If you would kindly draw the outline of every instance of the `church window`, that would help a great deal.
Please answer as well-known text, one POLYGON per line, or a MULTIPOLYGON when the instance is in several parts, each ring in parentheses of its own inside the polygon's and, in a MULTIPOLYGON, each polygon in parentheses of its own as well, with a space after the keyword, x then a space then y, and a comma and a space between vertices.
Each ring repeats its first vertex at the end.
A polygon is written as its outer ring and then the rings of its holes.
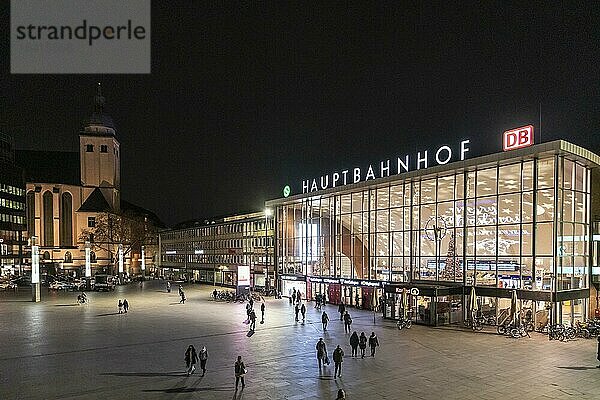
POLYGON ((54 219, 53 200, 53 196, 50 191, 46 191, 43 195, 43 220, 44 246, 54 246, 54 219))
POLYGON ((100 148, 100 152, 103 153, 108 153, 108 146, 106 145, 101 145, 100 148))
POLYGON ((96 223, 96 221, 95 217, 88 217, 88 227, 92 228, 95 227, 96 223))
POLYGON ((65 246, 65 247, 73 245, 72 222, 72 197, 70 193, 64 192, 61 197, 60 220, 60 240, 61 246, 65 246))
POLYGON ((94 150, 94 145, 92 144, 87 144, 86 147, 86 152, 93 152, 94 150))

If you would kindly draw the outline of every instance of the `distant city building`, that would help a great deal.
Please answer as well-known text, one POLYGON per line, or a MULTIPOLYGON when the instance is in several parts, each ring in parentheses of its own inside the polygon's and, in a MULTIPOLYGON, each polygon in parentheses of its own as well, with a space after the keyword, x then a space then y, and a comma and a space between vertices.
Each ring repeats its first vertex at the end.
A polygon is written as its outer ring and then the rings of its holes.
POLYGON ((210 284, 234 288, 238 286, 238 272, 240 267, 250 267, 250 287, 257 288, 274 287, 275 279, 273 268, 273 218, 263 212, 242 214, 208 220, 187 222, 178 225, 171 230, 159 233, 160 253, 160 265, 165 275, 210 284), (268 282, 264 279, 268 276, 268 282))
MULTIPOLYGON (((117 273, 116 266, 118 253, 108 240, 95 238, 93 233, 102 221, 117 221, 107 215, 136 215, 152 226, 161 226, 159 219, 151 212, 120 199, 120 146, 112 119, 104 111, 105 101, 99 85, 94 100, 94 110, 90 118, 85 121, 79 136, 79 152, 16 151, 16 159, 25 169, 26 183, 26 219, 28 236, 36 236, 40 245, 40 258, 43 271, 50 273, 66 272, 82 275, 85 264, 85 240, 91 240, 91 263, 93 272, 117 273)), ((124 272, 139 273, 139 258, 142 241, 137 241, 124 258, 124 272)), ((147 251, 146 256, 148 265, 152 267, 152 251, 147 251)))
POLYGON ((15 165, 14 158, 14 145, 12 136, 0 133, 0 266, 2 274, 11 274, 18 273, 21 267, 23 254, 26 246, 26 239, 24 235, 26 229, 25 214, 25 183, 22 169, 15 165))

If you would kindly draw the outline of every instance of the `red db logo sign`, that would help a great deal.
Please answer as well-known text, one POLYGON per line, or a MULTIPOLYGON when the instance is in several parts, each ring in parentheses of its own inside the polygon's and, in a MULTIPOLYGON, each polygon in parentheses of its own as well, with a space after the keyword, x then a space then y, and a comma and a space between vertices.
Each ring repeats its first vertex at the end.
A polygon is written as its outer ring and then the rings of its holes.
POLYGON ((504 132, 503 137, 503 149, 504 151, 516 149, 529 146, 534 143, 533 131, 534 129, 532 125, 527 126, 523 127, 504 132))

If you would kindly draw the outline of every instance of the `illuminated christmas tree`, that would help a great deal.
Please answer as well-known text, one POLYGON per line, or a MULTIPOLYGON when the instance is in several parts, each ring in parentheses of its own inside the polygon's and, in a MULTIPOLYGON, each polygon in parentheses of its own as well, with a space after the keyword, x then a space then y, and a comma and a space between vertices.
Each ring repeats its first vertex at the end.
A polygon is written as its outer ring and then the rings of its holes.
POLYGON ((459 264, 456 259, 455 237, 453 233, 450 238, 444 269, 440 273, 440 280, 462 281, 462 277, 463 273, 462 268, 459 264))

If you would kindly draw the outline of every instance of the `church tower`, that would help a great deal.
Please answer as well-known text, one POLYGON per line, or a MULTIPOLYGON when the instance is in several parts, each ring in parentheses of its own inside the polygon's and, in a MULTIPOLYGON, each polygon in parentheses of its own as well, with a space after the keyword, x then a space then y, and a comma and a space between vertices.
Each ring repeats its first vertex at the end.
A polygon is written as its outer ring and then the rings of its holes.
POLYGON ((96 96, 94 98, 94 111, 89 119, 85 121, 80 136, 80 159, 81 183, 86 192, 90 192, 99 187, 104 196, 114 210, 118 210, 120 202, 120 145, 117 139, 113 121, 104 111, 105 99, 102 95, 100 82, 98 83, 96 96))

